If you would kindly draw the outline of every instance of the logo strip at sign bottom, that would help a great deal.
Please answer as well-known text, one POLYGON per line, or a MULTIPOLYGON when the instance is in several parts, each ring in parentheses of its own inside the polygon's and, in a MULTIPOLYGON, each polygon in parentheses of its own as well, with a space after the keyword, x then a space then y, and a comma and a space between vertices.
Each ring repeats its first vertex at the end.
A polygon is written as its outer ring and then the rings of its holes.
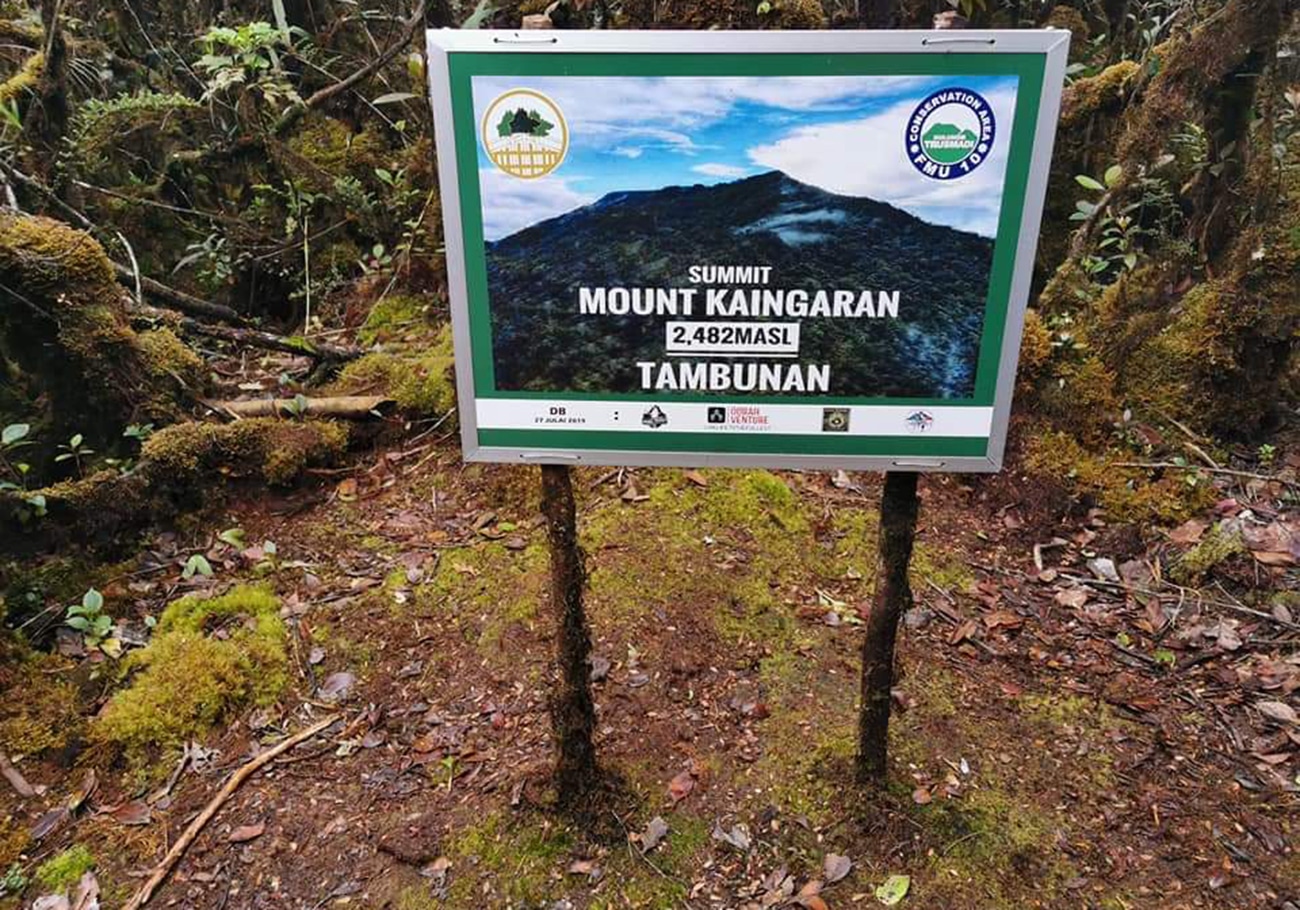
POLYGON ((464 450, 469 460, 611 464, 752 465, 991 471, 1001 466, 1025 307, 1068 48, 1068 32, 969 32, 682 33, 588 32, 505 33, 440 30, 428 33, 464 450))

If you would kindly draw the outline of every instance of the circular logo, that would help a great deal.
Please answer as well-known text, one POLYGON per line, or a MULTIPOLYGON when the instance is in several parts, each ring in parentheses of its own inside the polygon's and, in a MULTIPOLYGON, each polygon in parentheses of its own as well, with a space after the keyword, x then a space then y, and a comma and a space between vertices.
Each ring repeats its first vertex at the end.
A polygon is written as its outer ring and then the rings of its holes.
POLYGON ((908 121, 906 140, 908 156, 914 166, 924 175, 938 180, 951 180, 966 176, 987 160, 996 136, 996 121, 991 107, 985 98, 976 92, 962 88, 945 88, 930 95, 914 111, 908 121))
POLYGON ((557 104, 542 93, 529 89, 511 89, 498 97, 487 108, 481 125, 482 141, 489 156, 497 168, 512 176, 524 179, 540 178, 554 171, 563 161, 569 145, 568 127, 557 104))

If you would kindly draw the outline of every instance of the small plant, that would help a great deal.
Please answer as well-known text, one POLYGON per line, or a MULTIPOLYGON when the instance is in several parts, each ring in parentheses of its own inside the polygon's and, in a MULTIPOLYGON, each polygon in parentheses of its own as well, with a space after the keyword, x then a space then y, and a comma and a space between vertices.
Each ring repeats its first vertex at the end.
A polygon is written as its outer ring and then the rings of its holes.
POLYGON ((19 894, 26 888, 29 881, 22 868, 18 863, 12 863, 0 879, 0 897, 19 894))
POLYGON ((114 624, 112 617, 103 611, 104 599, 101 593, 92 587, 85 592, 80 603, 68 608, 64 624, 73 629, 82 633, 87 647, 92 649, 99 648, 109 636, 114 624))
POLYGON ((1257 452, 1257 456, 1259 461, 1262 465, 1269 466, 1273 464, 1276 459, 1277 451, 1274 445, 1265 443, 1259 446, 1257 452))
POLYGON ((212 27, 199 40, 203 54, 195 65, 207 77, 204 100, 226 95, 237 89, 254 92, 276 110, 301 101, 281 64, 280 53, 290 50, 289 37, 295 32, 306 35, 298 30, 290 29, 288 33, 265 21, 255 21, 235 27, 212 27))
POLYGON ((26 424, 11 424, 0 430, 0 466, 13 480, 0 479, 0 491, 22 489, 26 489, 26 478, 30 470, 30 465, 13 460, 11 456, 20 448, 34 444, 27 438, 30 432, 30 426, 26 424))
POLYGON ((83 435, 79 433, 71 437, 69 441, 58 445, 59 453, 55 458, 55 463, 60 463, 72 460, 79 476, 83 473, 83 458, 94 454, 94 450, 85 445, 83 435))

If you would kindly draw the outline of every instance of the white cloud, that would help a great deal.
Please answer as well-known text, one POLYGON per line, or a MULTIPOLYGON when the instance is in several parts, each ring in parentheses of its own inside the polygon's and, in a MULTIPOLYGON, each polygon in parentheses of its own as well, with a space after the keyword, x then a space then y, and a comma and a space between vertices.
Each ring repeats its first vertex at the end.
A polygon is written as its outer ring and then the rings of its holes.
POLYGON ((906 90, 915 89, 934 81, 934 77, 885 77, 881 76, 715 77, 543 77, 531 78, 478 76, 473 80, 476 115, 480 118, 491 101, 501 93, 524 85, 550 96, 564 114, 574 141, 599 147, 624 147, 629 139, 641 140, 689 155, 698 149, 684 131, 721 119, 739 103, 748 103, 799 113, 815 110, 831 111, 855 107, 864 99, 877 98, 906 90))
POLYGON ((560 178, 553 175, 531 180, 515 178, 495 168, 482 168, 479 173, 484 219, 484 237, 490 241, 498 240, 531 225, 565 213, 595 201, 595 197, 576 190, 569 185, 574 178, 560 178))
POLYGON ((644 148, 633 146, 619 146, 611 150, 612 154, 631 159, 636 159, 641 157, 644 152, 644 148))
POLYGON ((855 120, 798 128, 770 144, 750 148, 748 155, 755 164, 785 172, 793 178, 838 194, 868 197, 893 204, 924 219, 994 236, 1000 210, 1002 184, 1007 165, 1015 98, 1014 91, 1002 90, 986 94, 996 118, 998 133, 994 148, 986 161, 970 175, 947 182, 926 177, 911 166, 903 140, 907 119, 916 104, 912 101, 897 104, 878 114, 855 120))
POLYGON ((750 170, 746 168, 719 163, 705 163, 691 167, 692 171, 706 176, 724 178, 739 178, 748 174, 750 170))

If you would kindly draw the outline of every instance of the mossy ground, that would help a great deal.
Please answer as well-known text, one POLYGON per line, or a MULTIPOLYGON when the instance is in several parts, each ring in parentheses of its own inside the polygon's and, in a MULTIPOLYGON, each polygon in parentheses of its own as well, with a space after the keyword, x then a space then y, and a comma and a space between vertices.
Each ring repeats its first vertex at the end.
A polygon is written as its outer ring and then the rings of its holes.
POLYGON ((234 711, 250 705, 268 705, 278 697, 288 679, 284 624, 279 616, 280 600, 264 589, 241 587, 213 598, 186 597, 166 607, 149 646, 131 653, 122 663, 121 672, 130 681, 116 693, 90 727, 92 740, 123 752, 137 767, 179 747, 189 738, 200 737, 234 711))
POLYGON ((83 844, 76 844, 47 860, 35 869, 35 879, 43 888, 56 893, 66 891, 77 884, 85 872, 93 870, 95 863, 95 859, 89 847, 83 844))

